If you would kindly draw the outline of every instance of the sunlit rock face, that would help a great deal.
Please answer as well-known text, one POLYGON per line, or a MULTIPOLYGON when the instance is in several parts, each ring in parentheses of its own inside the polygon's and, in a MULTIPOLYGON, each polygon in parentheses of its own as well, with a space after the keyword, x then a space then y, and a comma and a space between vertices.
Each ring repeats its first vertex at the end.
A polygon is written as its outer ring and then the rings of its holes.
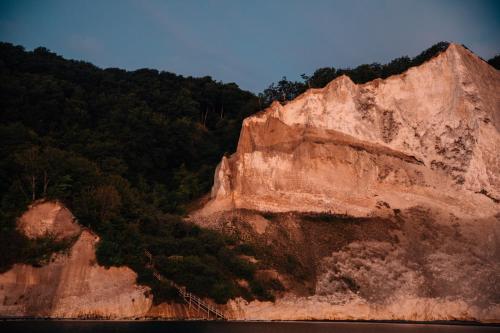
POLYGON ((451 45, 448 50, 422 65, 396 76, 356 86, 347 76, 339 77, 322 89, 311 89, 284 106, 276 102, 265 111, 245 119, 236 153, 229 158, 224 157, 216 172, 212 202, 205 207, 204 214, 216 211, 241 208, 280 212, 287 211, 326 211, 357 216, 366 216, 376 214, 381 201, 389 204, 391 208, 406 208, 419 204, 440 208, 461 216, 491 216, 498 212, 497 202, 500 198, 500 97, 500 76, 495 69, 461 46, 451 45))
POLYGON ((32 206, 18 221, 18 228, 31 238, 36 238, 51 235, 59 239, 70 237, 78 237, 67 253, 54 254, 48 264, 38 267, 22 264, 16 264, 8 271, 0 275, 0 317, 41 317, 64 318, 110 318, 114 319, 143 317, 150 309, 152 301, 148 288, 136 285, 136 273, 126 267, 114 267, 107 269, 96 263, 95 251, 99 238, 88 230, 84 230, 74 222, 74 217, 68 209, 56 202, 42 202, 32 206))
POLYGON ((56 238, 57 239, 62 239, 75 236, 81 232, 81 228, 74 221, 74 217, 68 209, 58 202, 35 202, 19 219, 17 225, 19 230, 30 239, 34 239, 47 236, 56 238))
POLYGON ((236 154, 223 158, 216 171, 211 201, 191 217, 201 225, 239 234, 259 245, 272 248, 275 254, 287 251, 297 257, 301 263, 315 272, 307 285, 312 291, 306 296, 294 285, 287 286, 287 292, 274 303, 235 301, 230 304, 242 319, 338 319, 475 320, 500 322, 500 90, 500 73, 463 47, 451 44, 447 50, 429 61, 402 74, 356 86, 347 76, 339 77, 322 89, 312 89, 283 106, 278 103, 244 121, 236 154), (346 225, 323 221, 305 222, 300 213, 325 212, 363 218, 362 222, 346 225), (269 211, 285 215, 265 221, 269 211), (249 212, 242 219, 234 218, 243 211, 249 212))

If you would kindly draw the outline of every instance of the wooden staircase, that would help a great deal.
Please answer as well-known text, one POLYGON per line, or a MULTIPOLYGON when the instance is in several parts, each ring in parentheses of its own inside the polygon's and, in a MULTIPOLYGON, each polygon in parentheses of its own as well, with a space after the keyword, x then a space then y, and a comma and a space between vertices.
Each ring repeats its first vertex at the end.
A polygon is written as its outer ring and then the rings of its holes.
POLYGON ((223 313, 213 306, 204 301, 200 298, 192 293, 187 291, 185 287, 178 285, 172 281, 162 276, 156 269, 153 262, 153 257, 149 251, 145 250, 145 254, 148 258, 149 262, 150 263, 146 266, 151 269, 155 278, 161 282, 166 282, 171 286, 176 289, 179 294, 183 299, 190 309, 192 308, 196 309, 198 313, 202 315, 203 319, 227 320, 223 313))

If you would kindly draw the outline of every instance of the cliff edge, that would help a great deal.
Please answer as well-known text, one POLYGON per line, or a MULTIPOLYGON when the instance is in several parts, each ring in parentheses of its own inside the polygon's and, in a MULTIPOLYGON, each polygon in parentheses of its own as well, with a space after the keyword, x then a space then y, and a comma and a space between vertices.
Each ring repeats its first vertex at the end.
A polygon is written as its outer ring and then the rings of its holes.
POLYGON ((493 216, 499 212, 500 188, 500 73, 462 46, 451 44, 448 49, 429 61, 402 74, 357 85, 346 76, 339 77, 321 89, 311 89, 285 105, 275 102, 267 109, 244 120, 236 153, 228 158, 224 157, 216 170, 211 202, 198 213, 205 216, 215 212, 240 208, 276 212, 296 211, 341 213, 356 216, 377 216, 379 203, 384 202, 393 208, 403 209, 420 204, 446 210, 458 216, 469 217, 482 217, 493 216))

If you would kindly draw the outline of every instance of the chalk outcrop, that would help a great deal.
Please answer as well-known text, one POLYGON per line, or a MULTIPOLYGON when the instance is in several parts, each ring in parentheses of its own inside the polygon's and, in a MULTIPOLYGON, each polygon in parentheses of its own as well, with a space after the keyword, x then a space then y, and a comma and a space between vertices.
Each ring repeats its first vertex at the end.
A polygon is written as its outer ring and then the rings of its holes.
POLYGON ((81 229, 75 221, 74 217, 70 211, 63 205, 57 202, 44 202, 42 203, 36 203, 29 208, 19 219, 17 225, 19 231, 31 239, 41 238, 46 236, 54 238, 58 240, 75 236, 81 232, 81 229))
POLYGON ((360 85, 355 84, 346 76, 339 77, 322 89, 311 89, 284 106, 276 102, 262 112, 245 119, 238 144, 237 152, 228 158, 224 157, 217 169, 212 194, 213 200, 203 209, 202 214, 238 208, 277 212, 298 211, 332 212, 360 216, 377 215, 381 201, 387 203, 390 207, 402 209, 421 204, 447 210, 458 216, 492 216, 499 212, 500 187, 500 74, 495 69, 463 47, 452 44, 446 51, 420 66, 384 80, 379 79, 360 85))
POLYGON ((41 202, 32 206, 18 221, 18 228, 30 238, 35 238, 51 235, 59 239, 78 237, 67 253, 55 253, 48 264, 38 267, 22 264, 16 264, 8 271, 0 275, 0 316, 5 317, 40 317, 63 318, 110 318, 115 319, 144 317, 152 305, 152 298, 148 287, 136 285, 136 273, 126 267, 112 267, 108 269, 96 263, 95 249, 99 239, 96 235, 76 224, 70 211, 59 202, 41 202))

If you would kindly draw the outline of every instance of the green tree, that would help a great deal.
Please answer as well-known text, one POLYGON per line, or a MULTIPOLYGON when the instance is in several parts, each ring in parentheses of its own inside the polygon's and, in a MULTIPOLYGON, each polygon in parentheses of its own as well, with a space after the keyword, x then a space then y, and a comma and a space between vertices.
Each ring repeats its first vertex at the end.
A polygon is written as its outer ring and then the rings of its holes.
POLYGON ((500 54, 497 55, 489 60, 488 61, 489 64, 495 68, 495 69, 500 70, 500 54))

